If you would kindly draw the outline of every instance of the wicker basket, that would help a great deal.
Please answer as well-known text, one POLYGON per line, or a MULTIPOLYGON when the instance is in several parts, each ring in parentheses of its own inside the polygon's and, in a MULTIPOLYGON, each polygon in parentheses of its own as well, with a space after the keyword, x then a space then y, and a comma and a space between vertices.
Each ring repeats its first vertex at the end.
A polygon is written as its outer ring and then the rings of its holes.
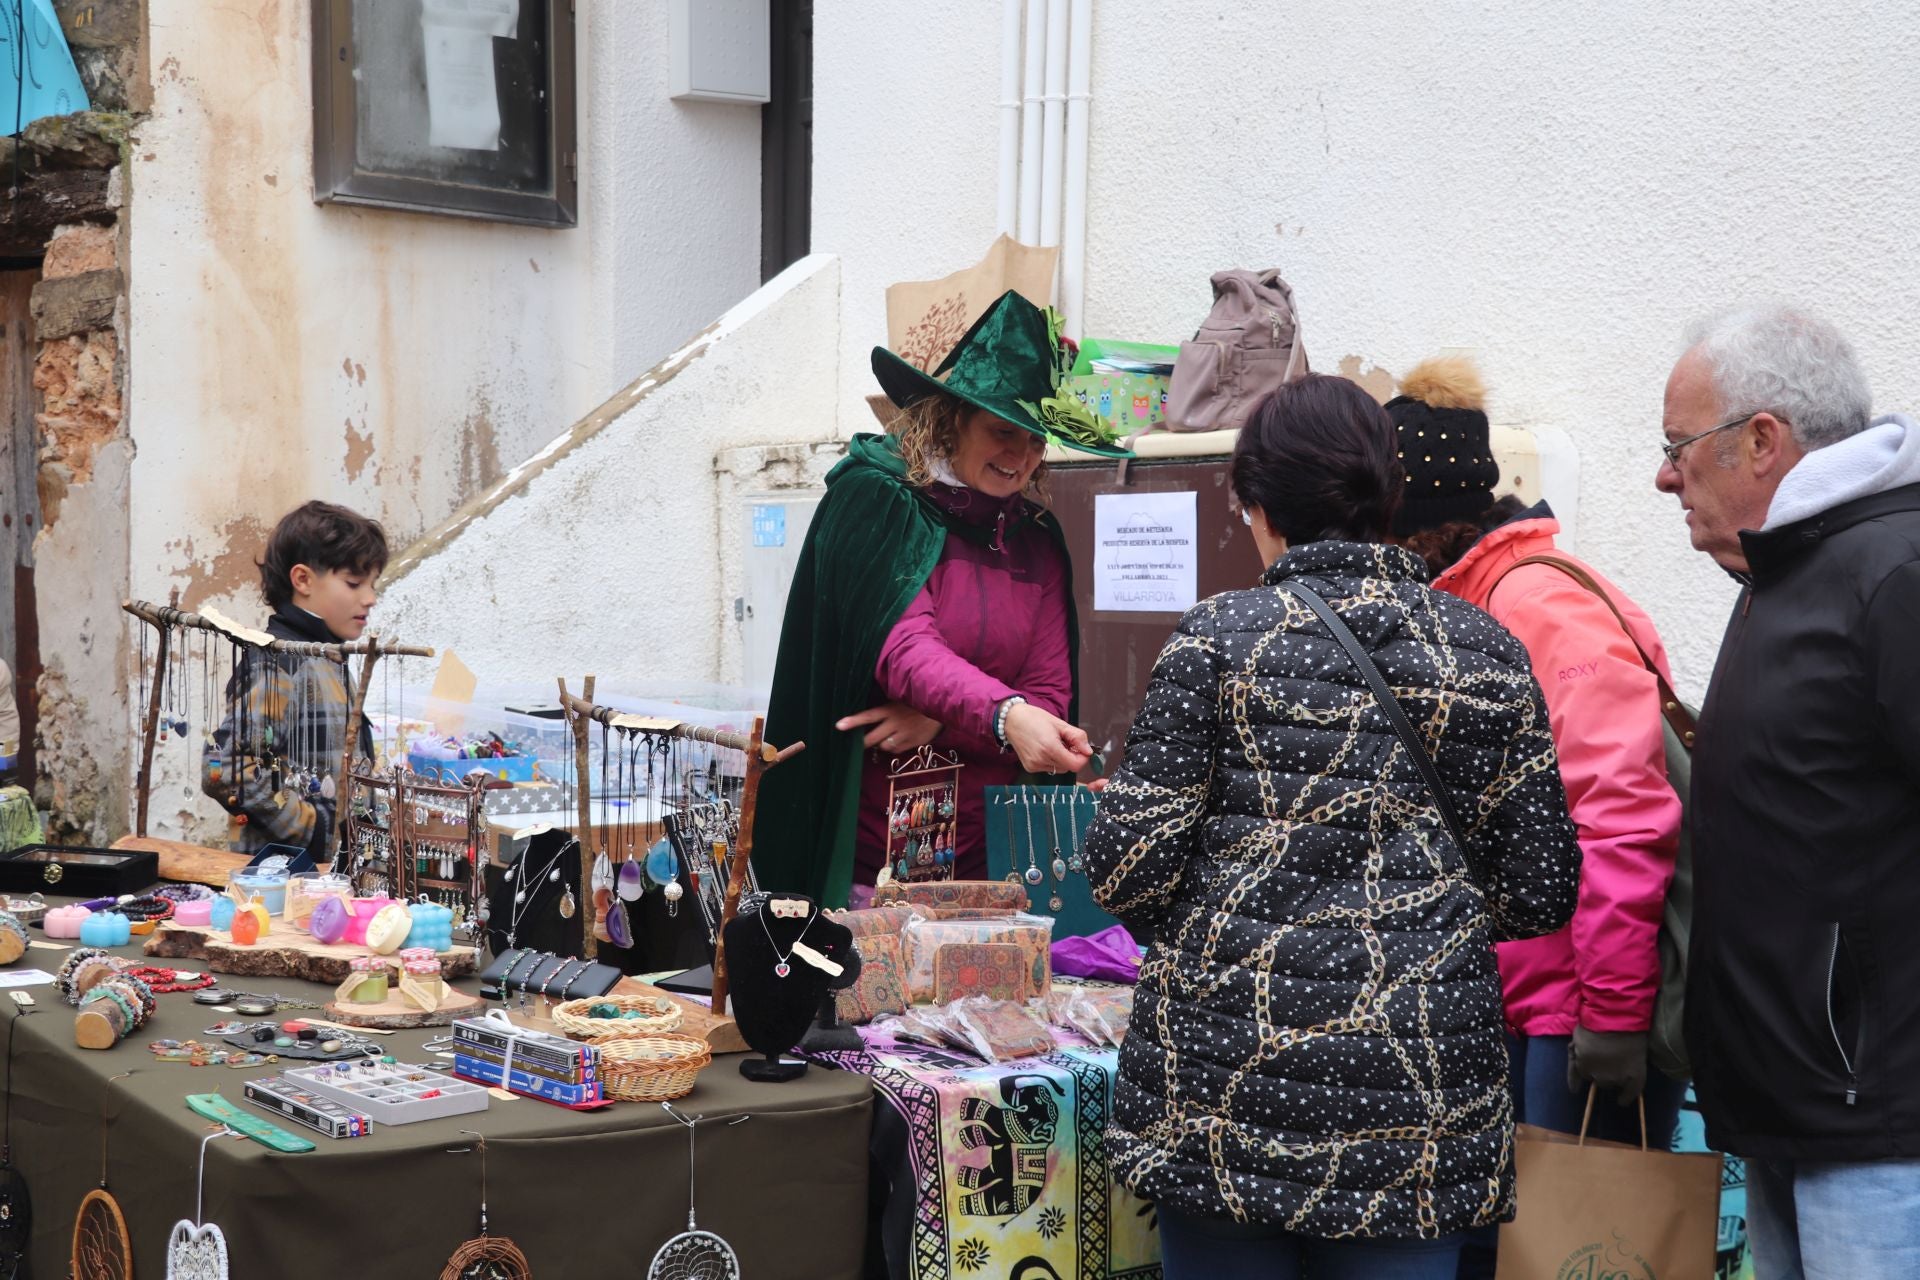
POLYGON ((591 1043, 601 1043, 613 1039, 643 1037, 676 1030, 681 1024, 683 1015, 679 1004, 664 996, 606 995, 563 1002, 554 1009, 551 1021, 570 1038, 591 1043), (640 1017, 594 1018, 587 1016, 591 1006, 612 1004, 625 1013, 636 1010, 640 1017))
POLYGON ((705 1040, 690 1035, 667 1033, 656 1035, 617 1038, 600 1042, 600 1075, 605 1095, 616 1100, 655 1102, 681 1098, 692 1090, 698 1073, 711 1062, 711 1049, 705 1040))

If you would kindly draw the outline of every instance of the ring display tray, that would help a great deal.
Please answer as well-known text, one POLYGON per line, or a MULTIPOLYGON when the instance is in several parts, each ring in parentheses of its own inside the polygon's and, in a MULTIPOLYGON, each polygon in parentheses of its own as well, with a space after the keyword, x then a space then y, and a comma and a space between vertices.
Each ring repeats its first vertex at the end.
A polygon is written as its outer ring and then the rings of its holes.
POLYGON ((487 1089, 440 1072, 370 1061, 347 1066, 296 1067, 283 1073, 286 1078, 301 1087, 385 1124, 404 1124, 485 1110, 488 1105, 487 1089))

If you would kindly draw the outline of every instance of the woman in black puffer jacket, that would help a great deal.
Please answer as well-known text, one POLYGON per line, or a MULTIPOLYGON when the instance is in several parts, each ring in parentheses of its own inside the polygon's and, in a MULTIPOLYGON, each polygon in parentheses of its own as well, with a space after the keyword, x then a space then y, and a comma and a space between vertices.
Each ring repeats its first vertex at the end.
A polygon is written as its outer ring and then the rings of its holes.
POLYGON ((1550 933, 1575 909, 1580 853, 1567 811, 1546 710, 1522 645, 1477 607, 1428 589, 1421 559, 1382 540, 1402 495, 1393 424, 1367 394, 1346 379, 1312 375, 1275 391, 1253 414, 1236 447, 1231 481, 1268 567, 1258 587, 1214 596, 1189 611, 1164 649, 1085 848, 1096 899, 1151 941, 1115 1086, 1110 1152, 1125 1184, 1157 1204, 1168 1280, 1291 1276, 1452 1277, 1462 1232, 1513 1216, 1512 1127, 1495 941, 1550 933), (1282 589, 1291 580, 1319 592, 1370 653, 1433 756, 1486 883, 1474 883, 1431 793, 1353 661, 1306 604, 1282 589))

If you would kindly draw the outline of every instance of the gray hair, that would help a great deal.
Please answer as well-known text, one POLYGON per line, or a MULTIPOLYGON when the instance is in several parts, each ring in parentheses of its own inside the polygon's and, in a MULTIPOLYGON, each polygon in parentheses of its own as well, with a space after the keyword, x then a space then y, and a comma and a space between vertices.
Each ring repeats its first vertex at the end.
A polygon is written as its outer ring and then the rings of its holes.
POLYGON ((1786 421, 1798 445, 1809 452, 1848 438, 1869 426, 1872 403, 1869 387, 1850 344, 1836 327, 1789 304, 1769 304, 1735 309, 1698 322, 1689 330, 1688 345, 1706 360, 1725 415, 1768 412, 1786 421))

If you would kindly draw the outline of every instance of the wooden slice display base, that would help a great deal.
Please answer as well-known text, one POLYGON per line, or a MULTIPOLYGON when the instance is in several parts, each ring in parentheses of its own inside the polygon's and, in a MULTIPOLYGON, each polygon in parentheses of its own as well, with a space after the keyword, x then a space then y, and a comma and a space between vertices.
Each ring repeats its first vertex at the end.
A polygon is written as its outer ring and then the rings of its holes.
POLYGON ((231 872, 246 868, 250 860, 247 854, 182 842, 130 835, 115 840, 109 847, 113 849, 154 852, 158 859, 158 875, 164 880, 204 884, 217 889, 225 889, 231 872))
POLYGON ((102 1050, 114 1048, 128 1032, 122 1024, 124 1016, 117 1010, 110 1012, 102 1009, 90 1008, 79 1013, 76 1018, 75 1029, 75 1042, 78 1047, 91 1050, 102 1050))
MULTIPOLYGON (((298 978, 335 987, 348 978, 352 959, 373 954, 365 945, 322 944, 306 933, 286 926, 280 917, 271 917, 269 932, 252 945, 235 944, 227 931, 162 921, 143 946, 147 956, 199 960, 215 972, 258 978, 298 978)), ((439 954, 444 978, 468 976, 476 970, 477 958, 474 949, 459 947, 439 954)))
MULTIPOLYGON (((661 997, 673 1002, 682 1011, 682 1022, 673 1032, 703 1038, 714 1054, 745 1052, 749 1049, 732 1019, 714 1014, 705 1002, 664 990, 631 977, 624 977, 617 983, 610 994, 661 997)), ((540 1011, 541 1003, 536 994, 534 999, 524 1011, 511 1000, 504 1006, 516 1023, 564 1037, 566 1032, 540 1011)), ((497 1002, 488 1002, 491 1007, 500 1007, 497 1002)))
POLYGON ((333 1001, 325 1005, 325 1017, 346 1026, 378 1029, 401 1030, 449 1025, 454 1018, 476 1015, 484 1010, 487 1003, 478 997, 449 988, 446 996, 435 1011, 422 1010, 396 993, 379 1004, 333 1001))

